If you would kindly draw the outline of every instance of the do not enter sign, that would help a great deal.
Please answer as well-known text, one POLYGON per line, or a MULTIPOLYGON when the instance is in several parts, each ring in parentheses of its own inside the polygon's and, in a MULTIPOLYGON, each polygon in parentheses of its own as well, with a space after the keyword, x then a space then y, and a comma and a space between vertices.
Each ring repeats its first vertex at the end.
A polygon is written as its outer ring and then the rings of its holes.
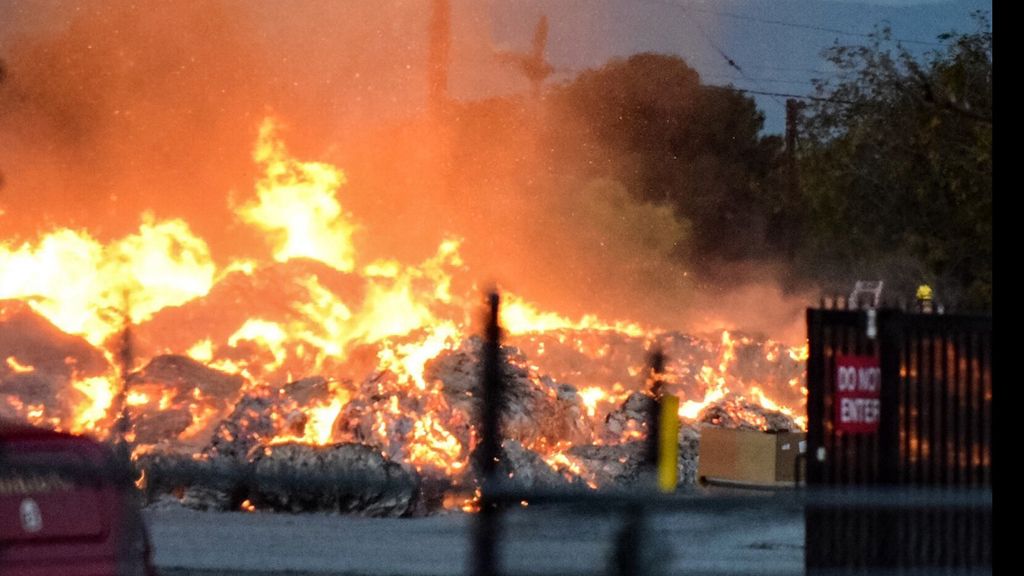
POLYGON ((847 434, 861 434, 877 432, 880 414, 880 401, 881 373, 878 359, 873 356, 836 356, 835 394, 834 398, 836 430, 847 434))

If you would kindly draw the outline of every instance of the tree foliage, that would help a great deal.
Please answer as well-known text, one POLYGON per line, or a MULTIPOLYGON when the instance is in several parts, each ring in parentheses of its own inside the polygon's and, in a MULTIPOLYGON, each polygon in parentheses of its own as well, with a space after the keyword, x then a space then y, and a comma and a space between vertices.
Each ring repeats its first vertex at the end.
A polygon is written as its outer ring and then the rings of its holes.
POLYGON ((551 98, 560 131, 575 125, 580 133, 575 142, 597 142, 584 162, 596 172, 615 175, 638 200, 672 207, 680 219, 688 223, 692 238, 685 248, 685 257, 698 264, 712 261, 752 258, 763 256, 774 187, 772 183, 781 150, 780 138, 760 136, 764 118, 752 99, 732 89, 702 85, 698 74, 679 57, 648 53, 612 61, 599 69, 587 71, 554 91, 551 98))
POLYGON ((838 72, 833 80, 816 82, 819 99, 808 106, 801 125, 800 162, 802 213, 796 217, 801 228, 801 259, 806 266, 821 271, 825 262, 835 273, 852 277, 880 276, 904 294, 920 282, 935 285, 939 297, 969 309, 991 309, 992 256, 992 36, 990 23, 978 14, 976 32, 940 35, 943 48, 918 56, 893 41, 889 29, 881 29, 867 46, 835 46, 824 54, 838 72))

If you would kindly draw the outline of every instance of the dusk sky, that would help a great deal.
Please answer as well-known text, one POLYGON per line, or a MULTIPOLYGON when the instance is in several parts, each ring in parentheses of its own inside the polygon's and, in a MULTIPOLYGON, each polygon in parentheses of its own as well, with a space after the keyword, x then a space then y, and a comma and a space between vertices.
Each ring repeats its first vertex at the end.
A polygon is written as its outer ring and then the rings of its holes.
MULTIPOLYGON (((497 44, 525 47, 537 17, 543 12, 550 19, 549 60, 563 73, 555 78, 567 78, 580 68, 600 66, 610 58, 644 51, 665 52, 679 55, 700 73, 704 82, 760 91, 800 95, 812 93, 811 78, 829 76, 829 67, 820 52, 837 42, 844 44, 862 44, 877 25, 889 24, 896 38, 906 41, 905 46, 916 52, 937 48, 936 35, 953 30, 968 32, 974 27, 970 14, 978 9, 992 15, 991 0, 878 0, 874 1, 830 0, 571 0, 556 2, 541 0, 521 0, 514 2, 493 1, 493 35, 497 44)), ((760 108, 766 113, 766 132, 784 131, 784 97, 755 95, 760 108)))
MULTIPOLYGON (((972 31, 971 13, 979 10, 991 15, 992 0, 514 0, 453 0, 454 47, 452 53, 451 95, 461 99, 528 91, 527 81, 493 56, 499 51, 527 51, 539 18, 546 14, 550 24, 546 56, 557 71, 548 82, 566 81, 583 69, 601 66, 610 59, 646 51, 678 54, 700 73, 704 82, 766 92, 801 95, 812 92, 811 79, 831 74, 821 52, 834 43, 861 44, 878 25, 889 24, 895 36, 916 52, 937 48, 936 35, 947 31, 972 31)), ((353 69, 376 96, 339 97, 347 114, 389 90, 388 99, 422 103, 421 62, 430 3, 426 0, 394 0, 369 7, 361 2, 325 2, 298 0, 286 3, 257 2, 247 3, 228 0, 217 5, 244 17, 232 17, 241 31, 262 28, 262 46, 287 57, 294 71, 315 65, 319 68, 300 73, 309 78, 325 70, 338 75, 353 69), (397 65, 390 67, 373 66, 377 79, 360 70, 360 61, 378 61, 382 54, 397 65)), ((59 31, 86 12, 120 4, 76 2, 65 0, 7 1, 0 4, 0 58, 13 39, 43 37, 59 31)), ((754 95, 766 116, 766 132, 782 132, 784 123, 784 96, 754 95)), ((194 2, 184 2, 179 12, 195 17, 194 2)))

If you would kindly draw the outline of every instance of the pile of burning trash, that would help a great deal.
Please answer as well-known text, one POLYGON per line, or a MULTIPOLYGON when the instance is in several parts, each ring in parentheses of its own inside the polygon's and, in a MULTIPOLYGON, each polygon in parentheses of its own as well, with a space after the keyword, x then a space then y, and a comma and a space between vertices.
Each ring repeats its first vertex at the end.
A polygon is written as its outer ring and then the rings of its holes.
MULTIPOLYGON (((262 231, 273 248, 272 258, 215 263, 208 247, 183 220, 161 220, 144 213, 138 232, 102 243, 85 230, 56 229, 20 245, 0 241, 0 418, 128 443, 141 474, 139 482, 153 499, 216 509, 331 510, 378 515, 407 515, 474 506, 478 483, 473 465, 481 400, 480 341, 469 317, 480 296, 461 256, 459 238, 446 236, 432 256, 413 264, 390 259, 362 260, 351 238, 359 226, 337 201, 345 176, 333 166, 290 158, 270 119, 263 124, 253 157, 264 175, 255 183, 255 197, 236 206, 239 220, 262 231)), ((649 404, 648 357, 656 347, 665 353, 663 390, 680 398, 679 483, 693 483, 701 425, 780 430, 803 428, 805 347, 790 347, 766 338, 720 330, 699 335, 601 319, 591 313, 574 319, 543 309, 508 291, 502 291, 503 472, 524 487, 585 486, 595 488, 632 485, 641 477, 649 404)))
MULTIPOLYGON (((425 514, 456 507, 472 509, 478 481, 472 462, 481 405, 480 338, 471 337, 423 362, 423 390, 403 379, 401 371, 377 368, 359 382, 316 375, 276 386, 253 387, 243 376, 215 369, 185 355, 158 355, 125 379, 131 440, 142 485, 152 501, 219 510, 258 509, 293 511, 323 510, 397 516, 425 514)), ((501 422, 504 439, 499 469, 520 488, 625 487, 639 483, 644 468, 645 442, 652 400, 641 374, 652 340, 611 332, 561 330, 512 338, 502 349, 502 377, 506 388, 501 422), (574 354, 593 363, 598 372, 590 381, 600 386, 577 386, 569 382, 584 378, 580 363, 566 360, 574 354), (554 368, 545 374, 526 354, 527 348, 554 368), (583 352, 592 347, 607 351, 600 363, 583 352)), ((791 415, 756 402, 744 377, 771 384, 801 383, 802 358, 779 359, 786 347, 726 334, 717 342, 675 333, 662 333, 658 341, 670 360, 666 372, 667 390, 683 399, 682 412, 693 397, 704 403, 691 418, 684 415, 679 437, 679 483, 683 486, 694 484, 701 425, 796 431, 802 424, 791 415), (747 395, 728 391, 729 385, 747 395)), ((29 405, 53 415, 69 409, 68 392, 72 379, 88 369, 101 374, 104 357, 82 340, 60 332, 23 304, 7 302, 0 322, 0 353, 10 360, 0 368, 0 393, 9 419, 14 407, 29 405)))

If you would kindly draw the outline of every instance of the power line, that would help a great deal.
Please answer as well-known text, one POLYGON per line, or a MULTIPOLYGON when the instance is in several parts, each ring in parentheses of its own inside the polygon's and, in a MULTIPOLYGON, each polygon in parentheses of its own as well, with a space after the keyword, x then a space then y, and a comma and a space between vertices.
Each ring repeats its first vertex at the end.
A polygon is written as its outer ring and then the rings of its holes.
MULTIPOLYGON (((839 70, 826 70, 811 68, 804 68, 764 65, 756 63, 752 64, 747 63, 744 67, 746 70, 750 70, 770 72, 774 71, 783 72, 793 72, 803 74, 815 74, 823 76, 830 76, 838 74, 839 70)), ((713 62, 707 59, 691 60, 687 59, 686 62, 692 66, 710 66, 718 63, 717 59, 713 62)))
MULTIPOLYGON (((691 8, 672 0, 637 0, 643 3, 669 6, 679 8, 683 10, 715 15, 723 17, 800 29, 866 38, 874 38, 875 36, 870 34, 807 24, 762 18, 741 14, 698 8, 691 8)), ((945 46, 940 42, 911 39, 893 38, 896 42, 940 47, 945 46)))
MULTIPOLYGON (((874 35, 865 33, 848 31, 839 29, 770 19, 759 18, 746 15, 695 8, 693 11, 736 19, 789 27, 794 28, 867 38, 874 38, 874 35)), ((940 47, 944 45, 938 42, 910 39, 894 38, 892 39, 902 43, 924 45, 940 47)))
POLYGON ((814 101, 831 102, 845 104, 855 104, 855 102, 833 98, 787 93, 773 92, 728 86, 716 85, 707 85, 710 87, 727 90, 731 90, 743 93, 762 95, 774 97, 781 97, 797 99, 814 101))
MULTIPOLYGON (((699 20, 695 19, 693 21, 705 39, 712 48, 717 51, 722 58, 726 61, 728 65, 735 69, 743 76, 744 73, 740 66, 717 45, 711 38, 704 29, 699 20)), ((676 5, 680 8, 687 12, 688 12, 688 7, 681 5, 676 5)))
MULTIPOLYGON (((730 66, 739 72, 739 73, 744 79, 752 81, 746 74, 739 65, 718 46, 706 32, 698 19, 694 18, 692 20, 706 40, 730 66)), ((683 11, 688 13, 688 7, 684 5, 677 5, 683 11)), ((771 96, 779 105, 784 105, 775 96, 771 96)))
POLYGON ((712 78, 720 80, 747 80, 753 82, 758 82, 795 85, 813 85, 813 80, 807 80, 782 79, 772 78, 763 78, 746 76, 740 77, 726 75, 710 74, 702 74, 701 77, 706 78, 712 78))

